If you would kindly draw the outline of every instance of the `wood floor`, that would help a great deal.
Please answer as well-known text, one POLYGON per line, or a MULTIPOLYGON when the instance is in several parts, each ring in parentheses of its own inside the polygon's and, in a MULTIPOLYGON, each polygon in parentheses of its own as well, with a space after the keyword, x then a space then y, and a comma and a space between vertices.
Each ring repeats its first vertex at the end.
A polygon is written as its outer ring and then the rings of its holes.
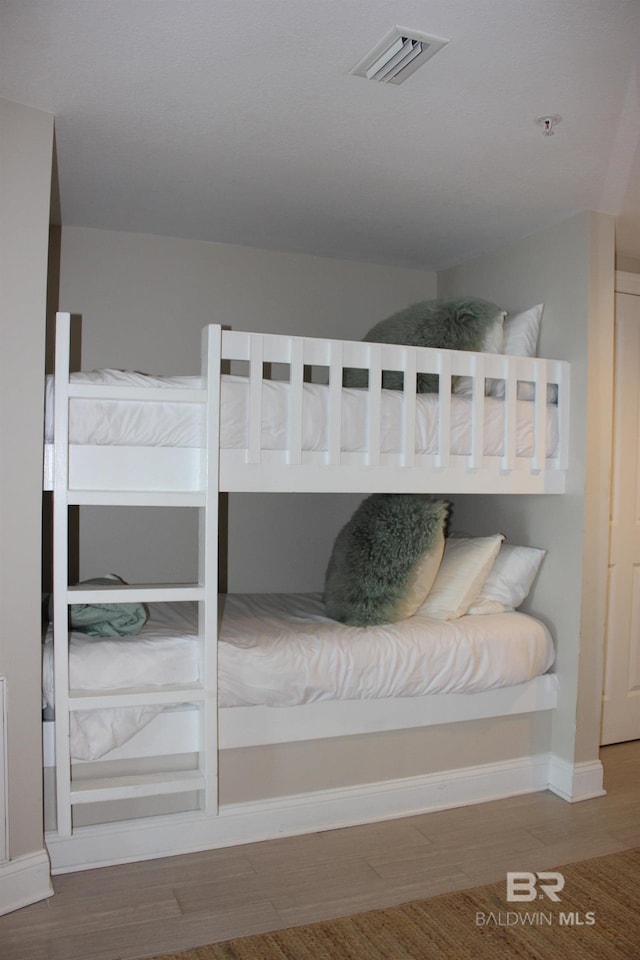
POLYGON ((607 796, 571 805, 547 792, 382 823, 54 877, 55 897, 0 918, 0 958, 10 960, 132 960, 244 935, 395 904, 503 879, 508 870, 536 871, 640 845, 640 740, 602 748, 607 796))

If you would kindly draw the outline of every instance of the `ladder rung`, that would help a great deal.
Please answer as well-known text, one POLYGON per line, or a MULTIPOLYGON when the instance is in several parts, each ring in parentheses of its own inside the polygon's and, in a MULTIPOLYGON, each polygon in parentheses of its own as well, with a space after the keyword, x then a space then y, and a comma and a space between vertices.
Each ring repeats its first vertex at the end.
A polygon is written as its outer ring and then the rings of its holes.
POLYGON ((69 709, 73 711, 132 706, 159 705, 164 706, 169 705, 202 702, 205 698, 205 692, 201 685, 181 685, 155 687, 143 687, 127 690, 120 689, 93 691, 77 689, 71 690, 69 696, 69 709))
POLYGON ((100 505, 133 506, 205 507, 206 498, 204 493, 199 491, 188 492, 148 491, 106 490, 82 490, 70 489, 67 495, 67 502, 71 505, 100 505))
POLYGON ((69 587, 68 594, 68 603, 72 604, 87 603, 113 603, 181 601, 198 601, 204 599, 205 593, 205 587, 196 583, 174 584, 121 584, 117 581, 113 581, 113 585, 106 584, 78 585, 69 587))
POLYGON ((207 399, 207 391, 201 388, 177 387, 154 387, 129 385, 123 386, 104 384, 90 384, 70 383, 68 387, 68 397, 73 398, 90 398, 103 400, 164 402, 169 403, 181 402, 192 403, 205 403, 207 399))
POLYGON ((72 782, 70 797, 72 804, 82 804, 130 798, 140 798, 198 791, 204 788, 204 777, 201 771, 180 771, 173 773, 158 773, 86 780, 72 782))

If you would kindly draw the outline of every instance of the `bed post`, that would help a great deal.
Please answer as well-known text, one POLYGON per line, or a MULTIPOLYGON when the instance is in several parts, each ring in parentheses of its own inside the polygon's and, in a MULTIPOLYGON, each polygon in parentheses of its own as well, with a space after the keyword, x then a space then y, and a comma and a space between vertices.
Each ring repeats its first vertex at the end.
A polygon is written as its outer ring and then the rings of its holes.
POLYGON ((71 318, 69 313, 58 313, 56 317, 55 348, 54 434, 55 438, 53 502, 53 586, 54 678, 56 698, 56 735, 55 739, 57 831, 60 836, 69 837, 72 829, 71 812, 71 768, 69 736, 68 610, 68 516, 69 458, 68 454, 70 351, 71 318))
POLYGON ((206 388, 206 443, 202 462, 203 476, 204 506, 199 509, 199 585, 204 588, 204 597, 199 602, 198 616, 201 653, 201 676, 204 689, 203 724, 200 741, 200 768, 205 776, 204 809, 208 815, 218 814, 218 726, 217 653, 219 624, 218 605, 218 531, 219 509, 219 430, 220 408, 221 344, 222 331, 220 325, 205 326, 202 333, 202 375, 206 388))

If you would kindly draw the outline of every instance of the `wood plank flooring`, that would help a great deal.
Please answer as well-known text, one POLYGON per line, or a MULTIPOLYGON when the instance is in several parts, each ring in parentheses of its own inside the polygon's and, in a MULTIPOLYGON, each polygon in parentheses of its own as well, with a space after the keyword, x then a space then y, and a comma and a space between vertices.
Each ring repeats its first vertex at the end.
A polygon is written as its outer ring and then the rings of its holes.
POLYGON ((4 960, 132 960, 235 937, 434 896, 439 893, 501 880, 509 869, 535 871, 640 845, 640 741, 607 746, 601 751, 607 796, 571 805, 546 792, 376 824, 54 877, 55 897, 0 918, 0 957, 4 960))

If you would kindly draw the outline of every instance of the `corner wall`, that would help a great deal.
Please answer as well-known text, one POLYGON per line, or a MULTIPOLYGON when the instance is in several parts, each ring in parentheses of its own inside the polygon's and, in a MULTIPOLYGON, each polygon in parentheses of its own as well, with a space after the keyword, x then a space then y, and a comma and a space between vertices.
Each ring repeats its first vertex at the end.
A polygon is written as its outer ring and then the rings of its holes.
POLYGON ((8 769, 8 834, 9 862, 0 866, 0 914, 50 895, 48 860, 43 843, 42 792, 40 567, 42 483, 42 418, 48 246, 53 140, 53 116, 2 99, 0 103, 0 269, 2 277, 1 315, 3 336, 0 354, 0 435, 2 439, 2 470, 0 474, 0 623, 0 675, 7 676, 8 714, 7 737, 8 769))
POLYGON ((613 358, 614 229, 612 217, 587 211, 497 252, 441 273, 438 278, 438 296, 474 295, 496 301, 513 313, 541 302, 545 304, 538 356, 565 359, 571 362, 570 464, 567 491, 563 496, 523 497, 454 497, 454 527, 482 534, 502 531, 511 542, 544 547, 548 552, 526 609, 549 624, 557 644, 556 670, 561 684, 560 704, 554 714, 551 752, 569 764, 592 762, 598 757, 602 680, 602 654, 607 561, 613 358))

